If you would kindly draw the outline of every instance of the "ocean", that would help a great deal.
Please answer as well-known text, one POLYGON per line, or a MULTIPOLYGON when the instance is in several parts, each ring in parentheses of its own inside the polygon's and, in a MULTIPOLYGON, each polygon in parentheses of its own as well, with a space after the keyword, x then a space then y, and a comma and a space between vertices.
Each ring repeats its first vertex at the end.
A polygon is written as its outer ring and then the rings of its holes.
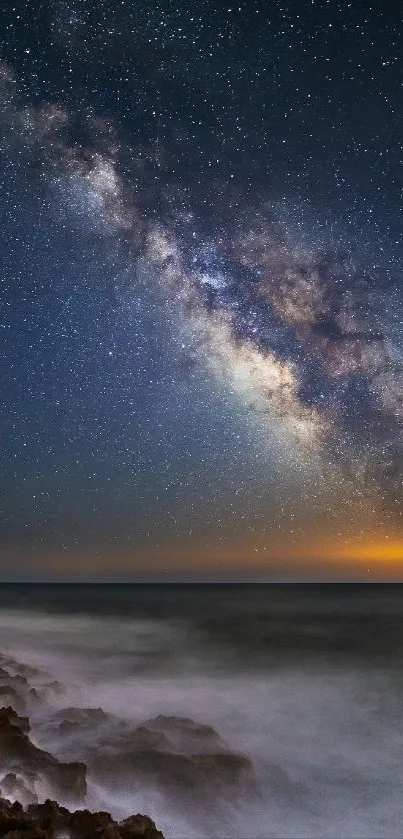
MULTIPOLYGON (((403 833, 403 586, 384 584, 84 584, 4 584, 0 586, 0 664, 15 676, 22 673, 31 692, 22 698, 30 721, 32 743, 62 760, 85 762, 87 769, 87 792, 81 806, 109 811, 117 819, 138 812, 149 814, 168 839, 295 837, 401 837, 403 833)), ((33 773, 25 782, 40 800, 47 792, 33 773)), ((0 790, 6 768, 0 766, 0 790)))

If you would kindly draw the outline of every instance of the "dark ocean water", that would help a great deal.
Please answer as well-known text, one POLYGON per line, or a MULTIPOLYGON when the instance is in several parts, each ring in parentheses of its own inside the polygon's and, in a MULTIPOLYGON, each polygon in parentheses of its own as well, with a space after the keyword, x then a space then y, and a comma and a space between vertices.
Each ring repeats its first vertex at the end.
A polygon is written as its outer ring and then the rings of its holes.
POLYGON ((157 776, 137 785, 131 777, 112 772, 110 781, 89 774, 87 805, 112 811, 119 818, 138 811, 150 814, 167 837, 403 837, 403 587, 396 585, 314 584, 192 585, 18 585, 0 585, 0 651, 40 669, 33 683, 40 691, 45 682, 58 681, 57 689, 31 715, 34 741, 65 759, 83 759, 113 736, 113 725, 122 722, 133 727, 160 714, 183 717, 215 728, 229 751, 249 758, 256 785, 224 792, 212 782, 209 805, 202 806, 193 792, 171 794, 157 776), (108 730, 92 725, 77 740, 61 737, 52 724, 53 716, 68 707, 99 707, 114 716, 108 730))

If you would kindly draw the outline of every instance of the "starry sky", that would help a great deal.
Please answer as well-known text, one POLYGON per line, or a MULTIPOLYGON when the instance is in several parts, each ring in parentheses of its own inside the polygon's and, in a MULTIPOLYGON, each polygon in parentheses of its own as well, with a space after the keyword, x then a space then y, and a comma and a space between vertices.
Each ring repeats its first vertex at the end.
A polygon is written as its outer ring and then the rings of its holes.
POLYGON ((0 575, 2 579, 377 579, 403 576, 403 458, 402 130, 403 122, 402 19, 400 3, 324 0, 236 0, 96 0, 10 1, 3 5, 0 21, 1 223, 0 229, 1 455, 0 528, 0 575))

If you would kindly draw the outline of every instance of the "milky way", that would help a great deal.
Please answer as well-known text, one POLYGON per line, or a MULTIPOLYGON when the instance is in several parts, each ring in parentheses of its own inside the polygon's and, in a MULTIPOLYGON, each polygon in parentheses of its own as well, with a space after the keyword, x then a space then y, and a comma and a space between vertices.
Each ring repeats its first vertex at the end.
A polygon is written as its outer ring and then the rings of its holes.
MULTIPOLYGON (((159 110, 153 112, 154 128, 148 142, 130 135, 112 114, 96 110, 88 101, 75 108, 54 96, 41 103, 28 102, 16 70, 5 62, 2 67, 3 182, 12 207, 16 205, 11 190, 31 192, 44 211, 46 225, 65 231, 70 263, 74 263, 74 235, 105 297, 110 296, 110 311, 119 312, 119 347, 130 338, 131 324, 139 342, 139 322, 165 331, 174 379, 185 400, 194 398, 187 390, 189 380, 205 382, 202 407, 216 416, 216 398, 224 397, 237 421, 237 432, 230 431, 235 462, 248 461, 247 474, 254 474, 247 442, 251 438, 258 472, 279 470, 268 494, 277 498, 283 532, 287 515, 293 515, 288 481, 300 483, 297 507, 309 502, 313 520, 333 515, 332 532, 338 532, 349 519, 360 526, 367 510, 380 522, 399 522, 402 506, 402 441, 403 407, 402 305, 395 243, 384 238, 370 216, 362 225, 326 206, 325 189, 320 201, 293 200, 292 189, 280 196, 278 186, 243 180, 236 168, 228 178, 209 172, 204 179, 190 171, 175 172, 176 142, 159 110)), ((54 36, 72 61, 79 50, 85 18, 61 3, 52 22, 54 36)), ((108 317, 92 320, 88 313, 88 330, 104 350, 105 365, 117 355, 116 318, 108 333, 108 317)), ((244 485, 230 476, 225 496, 235 516, 246 516, 238 501, 244 485)), ((125 356, 121 403, 130 404, 130 362, 125 356)), ((177 469, 170 459, 168 486, 192 486, 192 478, 175 477, 177 469)), ((265 509, 265 493, 260 476, 255 487, 244 492, 258 493, 260 508, 265 509)), ((78 266, 71 294, 87 284, 78 266)), ((127 414, 115 436, 122 440, 127 414)), ((170 514, 176 529, 181 521, 170 514)), ((203 431, 204 442, 214 437, 203 431)), ((68 283, 64 283, 62 295, 67 295, 68 283)), ((130 498, 130 477, 126 481, 130 498)))

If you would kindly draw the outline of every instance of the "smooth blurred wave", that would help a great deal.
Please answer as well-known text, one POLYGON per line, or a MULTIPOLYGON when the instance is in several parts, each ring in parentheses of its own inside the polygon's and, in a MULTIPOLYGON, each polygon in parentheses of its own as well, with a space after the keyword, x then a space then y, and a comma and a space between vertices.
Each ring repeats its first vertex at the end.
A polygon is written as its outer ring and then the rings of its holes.
MULTIPOLYGON (((157 783, 139 787, 122 784, 121 791, 90 778, 87 805, 110 809, 117 818, 139 810, 150 814, 167 837, 362 837, 401 837, 403 818, 401 779, 403 768, 403 674, 400 666, 403 649, 403 590, 398 586, 346 586, 104 585, 4 585, 0 587, 0 651, 43 671, 59 688, 49 702, 49 710, 38 708, 31 721, 34 738, 62 758, 68 742, 46 725, 47 717, 66 708, 98 707, 126 723, 138 725, 161 714, 184 717, 214 728, 233 752, 250 758, 259 784, 259 797, 243 795, 215 803, 215 790, 211 789, 212 813, 189 806, 189 801, 171 800, 157 783)), ((98 735, 96 727, 81 737, 81 749, 93 749, 98 735)))

